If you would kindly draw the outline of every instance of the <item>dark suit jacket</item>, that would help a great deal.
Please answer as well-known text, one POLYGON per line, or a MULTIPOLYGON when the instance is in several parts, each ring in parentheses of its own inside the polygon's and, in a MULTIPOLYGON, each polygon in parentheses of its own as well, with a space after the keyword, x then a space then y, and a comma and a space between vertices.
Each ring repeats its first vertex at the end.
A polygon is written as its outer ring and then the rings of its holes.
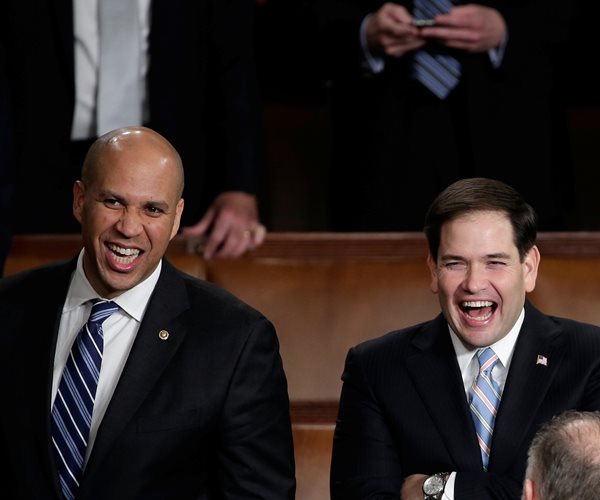
MULTIPOLYGON (((427 208, 435 196, 449 184, 461 178, 477 176, 497 178, 515 187, 541 214, 541 229, 551 229, 561 222, 569 198, 571 173, 566 124, 559 102, 555 76, 561 49, 568 33, 573 2, 526 0, 485 0, 474 2, 496 8, 507 22, 508 38, 504 60, 499 68, 494 68, 487 53, 471 54, 458 51, 452 53, 462 64, 461 83, 446 100, 441 101, 412 78, 412 53, 399 58, 385 58, 385 70, 378 74, 363 71, 358 29, 365 16, 381 7, 386 0, 321 0, 316 2, 329 52, 326 59, 332 69, 333 164, 332 197, 333 230, 421 230, 427 208)), ((412 11, 411 0, 394 0, 412 11)))
POLYGON ((347 358, 338 420, 335 432, 331 478, 333 500, 368 498, 373 499, 398 498, 403 478, 414 473, 430 474, 456 470, 455 500, 503 499, 520 500, 529 443, 541 424, 566 409, 600 410, 600 328, 560 318, 547 317, 527 303, 525 318, 515 349, 495 424, 488 472, 483 472, 479 449, 461 377, 445 319, 441 315, 434 320, 366 342, 351 350, 347 358), (547 366, 535 363, 539 353, 547 358, 547 366))
MULTIPOLYGON (((264 317, 223 290, 180 273, 166 261, 123 372, 98 431, 97 437, 84 475, 78 499, 232 499, 239 498, 290 499, 294 496, 294 466, 287 389, 274 328, 264 317), (170 333, 167 341, 159 339, 161 329, 170 333)), ((55 341, 63 304, 74 262, 67 265, 54 265, 0 281, 0 315, 3 325, 0 331, 0 379, 5 381, 3 410, 0 417, 0 478, 3 499, 57 499, 59 491, 50 435, 50 398, 55 341)))
MULTIPOLYGON (((197 221, 216 194, 226 190, 238 190, 255 193, 259 186, 258 152, 259 106, 252 43, 253 39, 252 24, 254 3, 250 0, 153 0, 151 4, 151 23, 149 39, 149 68, 147 77, 150 118, 147 124, 171 141, 182 157, 186 172, 184 224, 197 221)), ((0 18, 0 41, 6 48, 13 125, 19 181, 17 230, 24 232, 40 231, 58 226, 53 221, 71 220, 72 184, 79 176, 80 165, 70 168, 70 136, 75 98, 72 0, 34 0, 27 5, 18 0, 7 0, 3 5, 3 14, 0 18), (47 209, 51 198, 54 217, 41 217, 39 212, 47 209)))

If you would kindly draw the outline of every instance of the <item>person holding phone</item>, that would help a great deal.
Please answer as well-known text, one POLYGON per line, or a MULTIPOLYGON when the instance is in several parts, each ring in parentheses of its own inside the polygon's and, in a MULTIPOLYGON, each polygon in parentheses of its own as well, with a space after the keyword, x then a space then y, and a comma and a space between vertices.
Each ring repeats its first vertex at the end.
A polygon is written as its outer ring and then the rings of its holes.
POLYGON ((539 209, 541 230, 564 228, 571 201, 572 176, 566 122, 559 101, 557 78, 561 48, 568 39, 570 22, 577 3, 493 0, 484 3, 447 4, 447 12, 434 13, 420 6, 425 0, 383 2, 376 0, 325 0, 315 3, 331 68, 333 141, 331 225, 334 230, 418 230, 427 208, 427 201, 447 185, 461 178, 476 176, 492 177, 513 185, 539 209), (439 56, 455 64, 454 85, 440 98, 418 79, 418 60, 422 57, 439 56))

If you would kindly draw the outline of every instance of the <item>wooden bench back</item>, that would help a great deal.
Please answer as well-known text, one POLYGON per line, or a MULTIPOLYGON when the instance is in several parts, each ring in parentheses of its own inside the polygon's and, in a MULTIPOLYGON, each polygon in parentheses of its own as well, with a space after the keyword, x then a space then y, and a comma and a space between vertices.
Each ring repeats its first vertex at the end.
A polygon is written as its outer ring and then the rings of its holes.
MULTIPOLYGON (((215 283, 231 291, 262 312, 274 322, 280 339, 282 356, 288 378, 290 398, 294 401, 336 401, 341 387, 340 377, 348 348, 366 339, 432 318, 440 311, 437 299, 429 289, 429 273, 425 261, 427 252, 423 236, 416 233, 352 234, 303 233, 269 234, 266 244, 247 257, 237 260, 204 260, 193 252, 193 248, 178 236, 169 247, 168 257, 176 266, 188 273, 215 283)), ((538 242, 542 256, 537 286, 529 298, 544 312, 600 325, 600 233, 546 233, 539 236, 538 242)), ((79 236, 16 236, 6 267, 7 274, 49 261, 73 256, 82 245, 79 236)))

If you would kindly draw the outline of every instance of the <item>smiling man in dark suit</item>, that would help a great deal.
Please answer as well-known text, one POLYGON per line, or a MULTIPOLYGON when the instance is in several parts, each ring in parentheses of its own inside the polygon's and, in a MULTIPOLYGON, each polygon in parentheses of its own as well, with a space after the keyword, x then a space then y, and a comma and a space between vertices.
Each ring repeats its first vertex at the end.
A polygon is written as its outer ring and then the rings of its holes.
POLYGON ((82 227, 83 251, 69 263, 48 266, 4 279, 0 284, 1 350, 4 355, 0 376, 8 382, 0 423, 0 474, 4 498, 42 499, 243 498, 281 499, 294 497, 294 469, 287 389, 275 333, 270 321, 226 292, 179 272, 162 257, 178 229, 183 207, 183 169, 179 155, 163 137, 148 128, 136 127, 115 130, 97 139, 86 157, 80 181, 75 182, 73 210, 82 227))
POLYGON ((478 178, 455 182, 438 196, 429 209, 425 224, 433 291, 438 294, 442 313, 436 319, 372 340, 351 349, 347 357, 333 452, 331 486, 333 499, 383 498, 476 500, 481 499, 520 499, 528 447, 539 426, 566 409, 600 410, 600 328, 542 314, 526 300, 526 294, 534 289, 540 260, 536 239, 536 213, 514 189, 498 181, 478 178))

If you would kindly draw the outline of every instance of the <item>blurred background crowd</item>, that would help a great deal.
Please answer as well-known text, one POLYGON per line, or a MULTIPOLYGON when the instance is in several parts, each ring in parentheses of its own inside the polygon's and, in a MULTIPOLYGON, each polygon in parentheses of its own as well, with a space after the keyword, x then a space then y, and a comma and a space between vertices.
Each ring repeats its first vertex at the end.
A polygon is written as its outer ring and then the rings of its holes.
MULTIPOLYGON (((446 100, 436 98, 407 79, 409 57, 390 57, 365 21, 381 11, 385 2, 364 0, 268 0, 189 1, 138 0, 141 11, 152 13, 142 24, 146 56, 142 122, 164 134, 182 154, 186 172, 186 210, 189 235, 205 234, 221 223, 225 229, 217 244, 226 245, 226 234, 257 234, 257 244, 265 227, 270 231, 420 231, 425 209, 435 194, 457 178, 473 176, 497 177, 518 188, 541 212, 541 230, 599 230, 600 210, 596 189, 600 177, 596 147, 600 140, 600 82, 594 57, 599 46, 592 28, 600 8, 595 3, 522 0, 482 2, 484 12, 499 13, 504 22, 499 63, 491 59, 497 43, 470 51, 455 51, 462 65, 461 83, 446 100), (435 143, 423 138, 426 130, 437 136, 435 143), (374 70, 371 56, 386 63, 374 70), (449 130, 454 139, 443 138, 442 130, 449 130), (218 220, 229 209, 228 222, 218 220)), ((71 184, 89 143, 102 131, 73 135, 74 71, 82 10, 73 9, 69 2, 37 2, 32 6, 9 0, 0 38, 0 143, 3 233, 78 232, 69 214, 71 184), (72 47, 67 59, 51 47, 72 47), (62 133, 62 142, 50 138, 62 133)), ((412 2, 397 1, 407 13, 412 2)), ((76 5, 97 5, 91 0, 76 5)))

